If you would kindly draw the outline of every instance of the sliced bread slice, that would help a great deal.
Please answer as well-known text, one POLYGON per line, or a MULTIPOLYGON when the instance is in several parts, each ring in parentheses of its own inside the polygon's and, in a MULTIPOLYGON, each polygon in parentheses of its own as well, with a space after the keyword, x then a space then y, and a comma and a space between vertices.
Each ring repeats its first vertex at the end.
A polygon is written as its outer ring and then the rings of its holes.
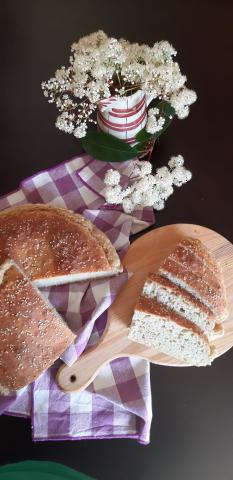
POLYGON ((17 266, 14 262, 9 260, 4 263, 0 268, 0 392, 5 394, 23 387, 29 384, 37 378, 54 363, 66 349, 66 348, 72 344, 76 337, 53 307, 42 295, 39 291, 28 279, 17 266))
POLYGON ((150 273, 148 276, 143 288, 143 295, 149 298, 154 298, 159 302, 193 323, 199 327, 206 336, 210 339, 220 336, 223 332, 223 327, 219 328, 218 323, 216 326, 216 318, 209 308, 208 308, 195 297, 166 278, 156 273, 150 273))
POLYGON ((228 313, 227 311, 225 291, 223 285, 214 283, 212 275, 208 278, 203 279, 202 276, 192 272, 191 267, 188 269, 183 265, 177 262, 170 256, 161 263, 158 273, 167 278, 173 283, 186 290, 203 303, 207 307, 208 307, 219 320, 219 322, 223 321, 226 317, 228 313))
POLYGON ((198 366, 203 366, 211 364, 213 354, 213 350, 210 346, 207 338, 199 328, 194 324, 178 314, 162 305, 155 298, 151 298, 141 295, 135 309, 128 337, 133 341, 141 343, 154 348, 164 353, 193 365, 198 366))

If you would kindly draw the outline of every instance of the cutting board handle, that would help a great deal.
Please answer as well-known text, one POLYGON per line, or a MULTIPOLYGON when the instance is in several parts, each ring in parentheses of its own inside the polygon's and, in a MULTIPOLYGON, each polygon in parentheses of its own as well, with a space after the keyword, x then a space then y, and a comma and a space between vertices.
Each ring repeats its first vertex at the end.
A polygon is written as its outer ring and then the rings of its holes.
POLYGON ((109 362, 117 358, 127 356, 128 347, 132 342, 127 337, 127 329, 125 328, 118 332, 112 332, 108 330, 100 341, 98 345, 88 350, 71 366, 66 365, 62 365, 59 369, 56 376, 56 380, 59 386, 63 391, 70 392, 74 391, 77 392, 86 388, 94 379, 102 367, 109 362))

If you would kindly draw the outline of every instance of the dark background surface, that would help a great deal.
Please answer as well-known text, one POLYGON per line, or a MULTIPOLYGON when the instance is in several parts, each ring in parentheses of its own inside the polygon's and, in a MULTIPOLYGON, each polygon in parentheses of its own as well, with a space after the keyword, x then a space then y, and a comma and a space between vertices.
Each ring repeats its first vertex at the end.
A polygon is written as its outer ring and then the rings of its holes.
MULTIPOLYGON (((192 107, 190 116, 185 121, 175 121, 155 149, 154 160, 158 165, 167 163, 170 156, 180 153, 185 156, 186 164, 193 172, 193 180, 176 192, 168 202, 165 210, 157 214, 157 226, 182 222, 199 224, 212 228, 233 241, 232 173, 232 14, 232 1, 194 1, 104 0, 100 1, 56 0, 1 0, 1 37, 0 48, 1 78, 0 93, 1 97, 0 134, 1 141, 0 180, 0 194, 16 188, 21 180, 37 171, 54 165, 81 152, 76 139, 57 130, 54 125, 56 114, 55 107, 48 104, 41 94, 40 82, 51 77, 57 67, 68 62, 70 44, 81 36, 101 28, 111 35, 145 43, 166 39, 178 49, 177 59, 188 78, 188 86, 198 92, 198 102, 192 107)), ((145 447, 128 440, 32 443, 29 422, 23 419, 0 417, 0 464, 27 459, 45 459, 59 461, 102 480, 187 480, 208 480, 233 480, 233 350, 214 362, 210 369, 151 367, 154 415, 150 445, 145 447)))

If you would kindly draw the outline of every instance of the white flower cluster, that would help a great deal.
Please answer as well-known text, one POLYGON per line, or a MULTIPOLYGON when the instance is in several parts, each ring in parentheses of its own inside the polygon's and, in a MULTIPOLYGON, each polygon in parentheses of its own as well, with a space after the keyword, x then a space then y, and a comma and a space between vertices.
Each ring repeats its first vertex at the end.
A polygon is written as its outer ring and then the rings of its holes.
MULTIPOLYGON (((102 31, 98 31, 81 39, 72 45, 71 50, 70 64, 68 68, 62 67, 55 72, 55 76, 42 84, 44 94, 50 103, 55 103, 60 113, 55 126, 68 133, 72 133, 79 138, 85 136, 89 122, 96 122, 92 115, 97 108, 99 100, 114 96, 127 96, 140 89, 156 98, 164 99, 172 104, 179 118, 183 118, 188 115, 189 107, 196 99, 196 93, 185 88, 186 77, 182 75, 178 64, 173 58, 176 54, 175 49, 166 41, 156 42, 152 47, 129 42, 123 39, 110 38, 102 31)), ((151 133, 157 133, 162 127, 164 118, 158 118, 158 113, 152 111, 149 115, 147 129, 151 133)))
POLYGON ((184 88, 177 92, 173 93, 171 97, 170 102, 173 108, 174 108, 178 118, 182 119, 186 118, 189 114, 189 106, 196 101, 197 97, 196 93, 192 90, 185 88, 184 88))
POLYGON ((137 160, 132 162, 132 171, 129 180, 129 184, 124 188, 120 185, 121 177, 120 173, 116 170, 110 168, 105 175, 104 182, 106 186, 105 191, 105 198, 107 203, 121 205, 125 213, 130 213, 138 206, 146 207, 151 206, 156 210, 161 210, 165 207, 165 202, 174 191, 173 186, 179 187, 191 179, 192 173, 184 167, 184 160, 182 155, 171 157, 167 167, 165 166, 157 169, 155 174, 152 174, 152 166, 150 162, 137 160))
POLYGON ((165 122, 165 118, 163 116, 159 116, 160 114, 160 110, 157 108, 152 108, 148 110, 148 117, 146 127, 146 131, 149 133, 154 134, 161 130, 163 127, 165 122))

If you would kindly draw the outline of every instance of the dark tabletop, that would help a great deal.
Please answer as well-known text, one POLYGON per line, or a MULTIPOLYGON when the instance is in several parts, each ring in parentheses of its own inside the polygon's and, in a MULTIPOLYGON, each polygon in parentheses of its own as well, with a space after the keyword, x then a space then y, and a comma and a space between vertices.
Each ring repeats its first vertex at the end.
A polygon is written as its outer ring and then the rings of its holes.
MULTIPOLYGON (((193 174, 193 180, 176 192, 168 202, 165 210, 158 213, 156 226, 182 222, 199 224, 214 229, 233 242, 233 219, 232 196, 233 189, 232 144, 232 71, 232 2, 207 0, 140 0, 81 0, 1 0, 1 62, 0 108, 1 127, 0 194, 16 188, 21 180, 37 171, 54 165, 80 152, 78 141, 56 129, 54 123, 56 114, 55 107, 48 104, 41 94, 40 82, 49 78, 58 66, 67 63, 70 44, 81 36, 101 28, 111 35, 145 43, 166 39, 178 49, 178 61, 189 80, 188 86, 198 91, 198 99, 187 120, 174 122, 154 151, 153 161, 158 165, 166 164, 170 156, 181 153, 193 174)), ((62 462, 102 480, 208 480, 233 480, 233 349, 216 361, 211 368, 173 368, 152 366, 151 371, 154 416, 149 447, 141 446, 131 440, 32 443, 30 425, 27 420, 2 416, 0 420, 0 464, 27 459, 44 459, 62 462)))

